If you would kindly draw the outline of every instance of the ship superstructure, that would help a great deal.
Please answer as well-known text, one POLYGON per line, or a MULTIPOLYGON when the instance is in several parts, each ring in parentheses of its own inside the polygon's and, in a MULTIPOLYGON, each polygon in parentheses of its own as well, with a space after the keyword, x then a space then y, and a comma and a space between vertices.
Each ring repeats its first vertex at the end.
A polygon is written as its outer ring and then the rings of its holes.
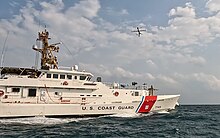
POLYGON ((174 109, 176 105, 180 95, 154 95, 154 87, 147 88, 145 85, 141 86, 136 86, 135 83, 129 87, 114 83, 110 85, 102 82, 99 76, 95 82, 91 80, 93 76, 91 73, 84 71, 79 71, 76 65, 67 69, 60 69, 58 66, 58 60, 56 56, 54 56, 53 52, 59 52, 58 43, 53 44, 49 44, 49 33, 46 29, 43 31, 38 33, 38 40, 42 42, 42 49, 35 46, 32 48, 41 53, 41 69, 26 68, 1 67, 0 90, 0 118, 21 117, 26 117, 41 116, 52 117, 75 116, 92 116, 109 115, 123 113, 143 113, 167 111, 174 109))

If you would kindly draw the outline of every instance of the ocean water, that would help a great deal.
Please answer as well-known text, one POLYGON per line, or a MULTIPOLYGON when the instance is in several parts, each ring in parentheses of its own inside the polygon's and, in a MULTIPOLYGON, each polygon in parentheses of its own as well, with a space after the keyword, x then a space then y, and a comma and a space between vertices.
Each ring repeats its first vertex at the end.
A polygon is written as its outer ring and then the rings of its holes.
POLYGON ((61 138, 70 137, 68 138, 79 137, 81 138, 86 137, 92 137, 96 138, 109 137, 113 138, 117 137, 148 138, 159 138, 157 137, 174 138, 220 138, 220 105, 181 105, 175 110, 169 113, 151 114, 140 115, 134 114, 133 115, 127 114, 122 114, 110 116, 97 117, 89 118, 50 118, 38 117, 30 118, 8 119, 0 119, 0 137, 17 138, 53 138, 57 137, 61 138))

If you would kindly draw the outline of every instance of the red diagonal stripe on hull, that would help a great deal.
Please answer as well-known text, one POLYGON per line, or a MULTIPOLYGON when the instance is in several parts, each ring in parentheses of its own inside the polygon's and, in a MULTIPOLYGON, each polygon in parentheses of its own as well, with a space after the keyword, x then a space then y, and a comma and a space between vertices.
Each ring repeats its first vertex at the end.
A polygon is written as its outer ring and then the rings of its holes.
POLYGON ((139 113, 145 113, 150 112, 150 111, 157 99, 157 96, 145 96, 144 102, 142 104, 138 112, 139 113))

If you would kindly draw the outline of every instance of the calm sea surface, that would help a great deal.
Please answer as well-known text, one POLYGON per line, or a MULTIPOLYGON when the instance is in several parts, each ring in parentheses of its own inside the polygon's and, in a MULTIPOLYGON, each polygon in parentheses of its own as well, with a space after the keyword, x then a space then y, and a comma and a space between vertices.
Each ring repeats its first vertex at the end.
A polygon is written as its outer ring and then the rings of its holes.
POLYGON ((195 105, 191 106, 187 105, 182 105, 174 111, 170 113, 141 115, 143 116, 125 114, 110 116, 99 117, 89 118, 61 118, 63 119, 38 117, 32 118, 8 119, 0 119, 0 137, 30 138, 51 137, 81 137, 130 137, 134 138, 137 137, 139 138, 144 137, 148 138, 156 137, 154 138, 162 137, 175 138, 173 137, 190 138, 196 138, 194 137, 203 138, 220 138, 220 105, 195 105))

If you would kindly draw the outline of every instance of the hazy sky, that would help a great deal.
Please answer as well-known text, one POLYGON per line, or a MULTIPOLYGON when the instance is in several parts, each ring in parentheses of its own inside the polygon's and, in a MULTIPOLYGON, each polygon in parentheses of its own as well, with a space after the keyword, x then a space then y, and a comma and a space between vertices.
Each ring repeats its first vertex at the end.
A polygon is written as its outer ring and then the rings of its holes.
POLYGON ((35 61, 35 53, 32 49, 32 45, 36 43, 37 32, 42 30, 45 24, 50 33, 51 43, 62 42, 58 56, 60 66, 72 66, 77 63, 81 70, 85 70, 91 72, 96 76, 102 76, 102 80, 106 82, 116 82, 130 84, 133 80, 141 84, 146 83, 150 85, 152 84, 159 89, 158 94, 181 94, 180 103, 185 104, 207 104, 220 103, 220 4, 220 0, 133 0, 54 0, 48 1, 35 0, 31 1, 15 0, 6 0, 1 2, 0 9, 0 49, 2 54, 4 43, 7 37, 3 66, 32 67, 35 61), (138 26, 147 30, 140 38, 132 31, 138 26))

